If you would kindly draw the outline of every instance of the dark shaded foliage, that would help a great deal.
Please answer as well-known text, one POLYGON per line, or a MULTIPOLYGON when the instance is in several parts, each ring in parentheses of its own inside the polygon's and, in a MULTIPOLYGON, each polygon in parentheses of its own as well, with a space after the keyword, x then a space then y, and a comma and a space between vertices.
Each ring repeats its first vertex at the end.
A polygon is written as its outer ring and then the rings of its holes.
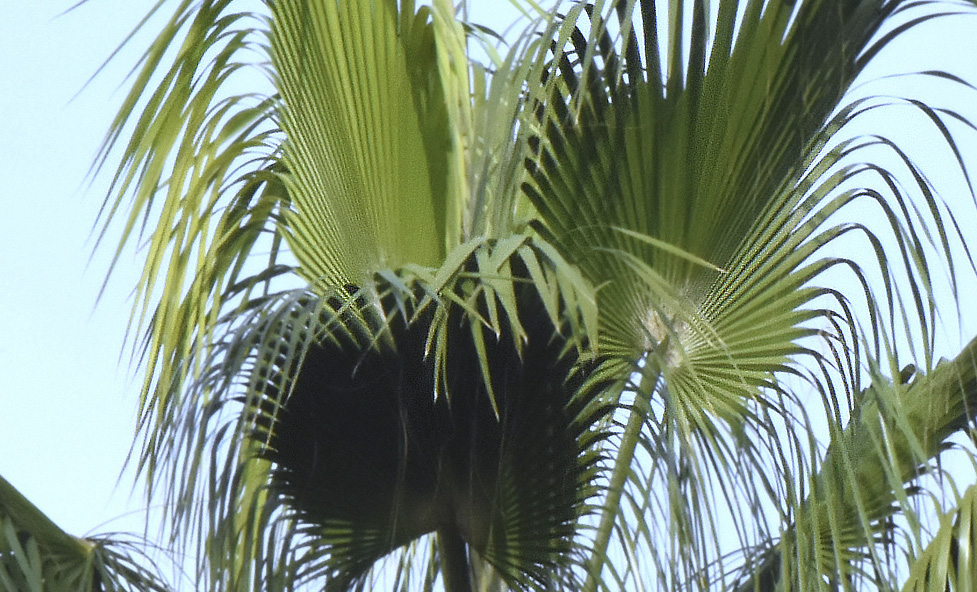
MULTIPOLYGON (((438 369, 426 346, 437 306, 418 306, 422 293, 399 300, 391 289, 376 299, 370 291, 347 288, 354 296, 351 300, 332 299, 318 326, 289 326, 284 333, 299 331, 310 337, 297 371, 281 367, 284 355, 268 370, 258 369, 267 378, 259 415, 259 437, 268 439, 262 456, 274 463, 272 488, 283 495, 303 526, 328 542, 330 581, 341 587, 363 575, 381 555, 433 531, 457 533, 519 588, 517 577, 527 574, 542 584, 568 559, 577 519, 593 490, 598 458, 592 450, 596 436, 590 429, 606 412, 573 399, 594 365, 578 365, 576 349, 555 329, 534 286, 520 278, 515 291, 524 339, 513 333, 512 323, 504 322, 499 336, 483 325, 472 326, 464 308, 456 303, 447 307, 448 357, 441 376, 442 391, 435 397, 438 369), (494 399, 484 381, 474 330, 482 332, 494 399)), ((483 301, 476 296, 470 300, 485 314, 483 301)))

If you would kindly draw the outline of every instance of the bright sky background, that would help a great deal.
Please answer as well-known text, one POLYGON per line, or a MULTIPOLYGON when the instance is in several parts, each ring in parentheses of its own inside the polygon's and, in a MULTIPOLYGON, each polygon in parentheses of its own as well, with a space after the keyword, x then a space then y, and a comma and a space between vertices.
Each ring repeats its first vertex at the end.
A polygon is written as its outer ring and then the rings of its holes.
POLYGON ((97 259, 89 259, 94 245, 90 235, 106 184, 104 177, 91 187, 85 177, 122 96, 119 86, 134 61, 132 52, 116 62, 95 83, 82 91, 83 86, 145 12, 149 3, 96 0, 68 15, 57 16, 74 2, 4 2, 0 33, 0 177, 6 179, 0 192, 0 311, 0 371, 4 378, 0 391, 0 473, 66 530, 76 535, 95 530, 132 530, 134 521, 101 525, 140 504, 127 505, 128 485, 112 494, 132 439, 137 393, 126 360, 120 358, 130 304, 126 297, 137 275, 130 261, 122 261, 118 275, 96 308, 96 301, 107 267, 105 249, 97 259))
MULTIPOLYGON (((0 331, 0 473, 70 534, 141 529, 141 487, 131 496, 131 476, 116 484, 133 436, 138 380, 122 347, 131 305, 129 295, 140 270, 132 259, 123 259, 100 301, 96 302, 114 244, 112 239, 92 258, 94 222, 108 181, 104 174, 91 185, 85 176, 125 91, 124 76, 146 44, 146 36, 138 39, 89 86, 82 88, 153 2, 94 0, 65 16, 57 16, 75 1, 4 1, 0 23, 0 331)), ((961 20, 928 26, 886 59, 879 71, 908 71, 942 66, 977 83, 977 41, 971 33, 977 20, 961 20)), ((475 5, 496 22, 508 22, 511 10, 504 1, 484 0, 475 5)), ((966 337, 977 333, 977 322, 971 306, 965 306, 966 337)), ((970 204, 970 216, 960 221, 964 231, 977 237, 977 218, 970 204)), ((975 105, 976 93, 957 100, 957 108, 975 105)), ((955 335, 943 355, 954 355, 961 343, 955 335)), ((968 145, 972 164, 977 164, 973 131, 968 145)), ((941 182, 958 184, 951 172, 941 182)), ((968 291, 962 297, 973 302, 976 292, 968 291)), ((952 200, 970 199, 961 193, 952 200)))

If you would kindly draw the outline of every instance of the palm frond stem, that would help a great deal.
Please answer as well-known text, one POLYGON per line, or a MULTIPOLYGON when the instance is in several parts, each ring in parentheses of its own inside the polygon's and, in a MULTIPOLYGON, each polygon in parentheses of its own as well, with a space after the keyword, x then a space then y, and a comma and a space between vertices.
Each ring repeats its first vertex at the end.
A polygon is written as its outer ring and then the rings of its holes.
MULTIPOLYGON (((583 588, 584 592, 595 592, 601 579, 601 573, 606 562, 606 554, 615 523, 620 517, 619 509, 627 480, 632 468, 635 451, 641 440, 641 432, 646 419, 645 406, 633 405, 629 413, 628 422, 623 432, 621 442, 616 452, 614 468, 610 477, 604 502, 602 506, 600 520, 596 533, 593 550, 586 564, 587 578, 583 588)), ((661 371, 653 354, 646 358, 646 365, 641 372, 641 380, 638 390, 638 396, 652 392, 661 377, 661 371)), ((667 345, 665 340, 661 345, 667 345)))
POLYGON ((0 590, 23 592, 47 592, 52 590, 70 592, 168 592, 173 589, 163 579, 154 559, 145 553, 148 543, 139 537, 123 536, 118 534, 78 537, 67 533, 31 502, 9 482, 0 475, 0 590))
POLYGON ((65 532, 5 479, 0 475, 0 516, 6 515, 12 517, 18 527, 27 531, 42 545, 56 549, 60 552, 68 554, 80 560, 86 559, 91 554, 91 545, 83 540, 70 535, 65 532))

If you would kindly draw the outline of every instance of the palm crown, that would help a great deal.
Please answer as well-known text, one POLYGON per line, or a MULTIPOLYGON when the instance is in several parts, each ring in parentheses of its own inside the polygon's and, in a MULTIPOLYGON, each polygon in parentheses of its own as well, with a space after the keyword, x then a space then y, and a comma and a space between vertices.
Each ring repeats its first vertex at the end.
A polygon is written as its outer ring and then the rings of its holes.
MULTIPOLYGON (((966 4, 876 0, 606 2, 567 5, 541 17, 486 67, 467 52, 490 34, 462 20, 449 2, 275 0, 254 18, 230 0, 183 1, 148 52, 105 148, 130 135, 102 219, 124 221, 123 245, 145 239, 146 268, 138 292, 133 326, 145 330, 145 367, 138 461, 152 495, 162 493, 176 544, 200 547, 201 579, 214 589, 291 589, 306 582, 332 590, 370 587, 472 589, 809 589, 836 588, 968 589, 977 488, 967 489, 925 544, 916 501, 949 437, 967 427, 977 395, 975 345, 943 365, 934 362, 935 272, 946 269, 954 283, 967 223, 941 200, 908 149, 887 138, 847 133, 863 116, 899 99, 846 97, 857 75, 886 45, 919 23, 965 10, 966 4), (234 94, 237 75, 254 69, 268 74, 270 92, 234 94), (869 248, 843 257, 832 249, 855 234, 869 248), (877 209, 875 220, 846 220, 847 211, 865 202, 877 209), (866 159, 882 146, 893 166, 866 159), (913 558, 893 540, 919 545, 913 558)), ((940 134, 966 177, 966 165, 947 123, 968 121, 956 112, 907 99, 940 134)), ((953 74, 931 71, 918 76, 972 88, 953 74)))

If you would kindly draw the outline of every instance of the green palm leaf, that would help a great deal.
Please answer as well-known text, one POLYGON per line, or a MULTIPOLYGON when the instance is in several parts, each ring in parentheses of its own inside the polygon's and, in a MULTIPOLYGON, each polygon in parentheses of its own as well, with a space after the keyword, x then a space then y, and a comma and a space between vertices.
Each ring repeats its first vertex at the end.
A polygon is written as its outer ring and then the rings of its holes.
POLYGON ((41 592, 53 590, 68 592, 98 592, 129 591, 166 592, 171 589, 165 582, 146 550, 148 543, 117 535, 103 535, 78 538, 64 532, 8 482, 0 476, 0 588, 14 592, 41 592))
POLYGON ((931 542, 915 562, 909 578, 902 590, 906 592, 917 591, 973 590, 974 586, 974 575, 977 571, 973 554, 975 525, 975 514, 977 499, 977 487, 972 486, 967 489, 954 510, 941 517, 939 529, 931 542))
MULTIPOLYGON (((858 381, 862 334, 845 294, 817 282, 828 271, 848 265, 861 280, 869 267, 881 271, 887 298, 879 300, 866 288, 875 351, 894 340, 894 331, 912 331, 928 340, 931 310, 925 305, 930 276, 918 227, 940 228, 940 219, 910 216, 910 196, 891 182, 887 197, 872 189, 848 189, 872 170, 888 181, 892 173, 853 160, 874 140, 833 140, 871 106, 841 103, 844 94, 868 60, 895 37, 876 34, 882 24, 906 8, 895 2, 813 3, 720 2, 714 23, 704 2, 671 3, 668 15, 657 15, 654 2, 640 2, 640 22, 624 2, 590 10, 580 22, 571 12, 557 45, 544 57, 553 65, 534 112, 537 154, 528 164, 533 178, 525 187, 540 215, 539 232, 601 288, 598 301, 602 352, 622 359, 625 367, 649 369, 637 396, 650 398, 651 409, 635 410, 625 429, 595 545, 606 546, 614 527, 628 528, 620 508, 632 503, 638 521, 658 478, 669 484, 658 515, 672 535, 647 539, 648 553, 663 553, 660 581, 705 583, 722 543, 715 539, 716 505, 734 509, 771 494, 769 483, 755 482, 748 474, 770 470, 787 481, 798 468, 783 462, 783 434, 763 425, 765 417, 786 419, 788 431, 808 429, 789 415, 805 404, 783 378, 803 374, 824 397, 826 408, 837 407, 837 389, 845 390, 858 381), (889 224, 877 225, 831 223, 850 203, 878 199, 889 224), (854 229, 866 234, 878 257, 841 259, 826 255, 827 249, 854 229), (631 450, 640 444, 651 451, 651 475, 635 474, 631 450), (910 293, 903 330, 895 322, 900 288, 910 293), (744 483, 746 491, 716 490, 709 482, 744 483), (829 326, 830 341, 812 350, 809 344, 829 326), (901 265, 910 281, 899 288, 893 266, 901 265), (885 233, 898 247, 884 251, 879 237, 885 233), (612 39, 608 22, 615 20, 619 35, 612 39), (661 19, 669 37, 657 38, 661 19), (823 375, 809 374, 804 366, 823 369, 823 375)), ((931 189, 912 162, 905 160, 928 212, 938 211, 931 189)), ((588 586, 595 587, 604 557, 594 555, 588 586)), ((938 230, 936 248, 949 252, 946 236, 938 230)), ((908 16, 903 31, 931 17, 908 16)))
MULTIPOLYGON (((873 550, 875 543, 893 538, 893 515, 901 511, 911 516, 916 513, 906 504, 920 477, 930 471, 932 461, 945 450, 947 437, 967 427, 972 420, 977 397, 977 342, 972 341, 954 361, 941 363, 927 376, 918 375, 910 382, 911 372, 903 379, 892 381, 879 378, 860 394, 858 410, 844 430, 835 434, 816 475, 812 478, 807 496, 797 509, 796 520, 777 546, 768 551, 765 565, 758 568, 740 588, 746 590, 764 580, 793 582, 798 589, 828 573, 837 582, 879 561, 873 550)), ((945 538, 949 534, 938 534, 933 544, 945 538)), ((925 573, 925 567, 915 566, 914 571, 925 573)))
POLYGON ((220 518, 221 559, 211 557, 211 566, 229 560, 224 569, 235 571, 239 540, 260 540, 288 520, 297 523, 294 568, 302 578, 326 576, 331 588, 341 589, 363 580, 377 559, 430 532, 455 533, 515 588, 543 582, 552 570, 564 564, 572 550, 574 526, 592 492, 597 459, 591 449, 601 436, 590 429, 607 411, 576 391, 587 381, 587 393, 598 389, 605 376, 576 365, 582 322, 568 287, 553 292, 566 275, 524 240, 508 248, 483 246, 472 253, 456 278, 438 282, 435 272, 409 278, 379 275, 367 286, 324 298, 302 291, 256 302, 251 313, 229 317, 228 339, 216 349, 193 398, 202 401, 212 391, 220 397, 192 419, 194 424, 226 423, 206 447, 239 449, 240 465, 228 464, 219 482, 227 503, 254 509, 254 523, 237 513, 220 518), (269 496, 245 484, 270 478, 269 496), (247 375, 244 394, 228 382, 247 375), (433 342, 448 344, 443 353, 429 352, 433 342), (250 412, 233 411, 241 401, 250 412), (561 294, 550 303, 547 294, 561 294), (568 338, 554 331, 560 325, 568 338))
POLYGON ((392 4, 279 2, 272 8, 271 53, 282 96, 282 127, 287 139, 282 160, 290 172, 284 178, 296 211, 288 216, 292 247, 306 276, 330 285, 361 281, 364 275, 380 268, 398 268, 407 263, 430 266, 439 264, 461 238, 460 218, 465 197, 467 98, 457 90, 467 91, 467 71, 451 65, 463 58, 463 37, 450 6, 440 1, 433 11, 426 8, 415 14, 412 6, 392 4), (438 68, 419 69, 415 64, 433 64, 438 68))
MULTIPOLYGON (((342 590, 365 573, 380 557, 429 532, 455 532, 514 585, 527 576, 541 586, 569 548, 577 515, 591 492, 595 458, 584 460, 595 436, 588 431, 601 414, 584 399, 570 399, 585 377, 583 367, 574 372, 574 348, 557 334, 523 267, 515 294, 521 319, 502 322, 499 336, 479 327, 481 340, 471 337, 462 306, 449 307, 448 317, 437 321, 440 309, 417 288, 402 294, 383 284, 358 292, 354 302, 334 299, 324 306, 306 298, 282 315, 281 328, 265 335, 253 371, 262 396, 256 404, 257 439, 265 444, 261 455, 274 463, 273 489, 280 491, 308 533, 331 548, 325 567, 330 585, 342 590), (429 335, 445 329, 449 356, 441 373, 445 394, 434 400, 435 359, 424 355, 429 335), (480 357, 490 359, 489 383, 482 380, 480 357), (290 368, 289 347, 302 351, 298 367, 290 368)), ((487 317, 488 297, 459 294, 487 317)))

